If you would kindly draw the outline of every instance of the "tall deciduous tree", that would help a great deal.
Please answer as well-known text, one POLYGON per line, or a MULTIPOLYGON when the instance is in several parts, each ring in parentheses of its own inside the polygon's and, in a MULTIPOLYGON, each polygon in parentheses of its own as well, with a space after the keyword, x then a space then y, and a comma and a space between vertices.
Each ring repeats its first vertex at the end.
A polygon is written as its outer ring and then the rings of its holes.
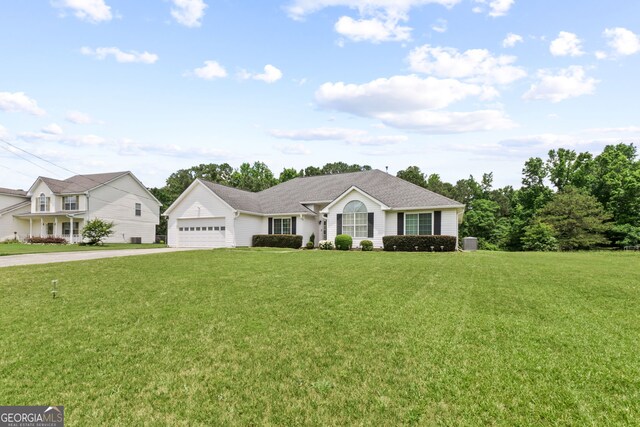
POLYGON ((410 166, 405 169, 398 171, 396 175, 397 177, 414 184, 426 188, 427 186, 427 182, 425 178, 425 174, 422 172, 418 166, 410 166))
POLYGON ((573 150, 560 148, 556 150, 553 149, 548 152, 548 159, 546 162, 546 169, 548 173, 549 179, 556 189, 560 192, 566 186, 570 185, 579 188, 587 188, 593 180, 593 156, 587 152, 578 154, 573 150))
POLYGON ((295 168, 285 168, 280 174, 278 180, 279 183, 282 183, 300 176, 298 172, 295 168))
POLYGON ((277 184, 277 181, 272 172, 265 163, 257 161, 252 165, 245 162, 232 174, 230 181, 231 186, 248 191, 257 192, 271 187, 277 184))

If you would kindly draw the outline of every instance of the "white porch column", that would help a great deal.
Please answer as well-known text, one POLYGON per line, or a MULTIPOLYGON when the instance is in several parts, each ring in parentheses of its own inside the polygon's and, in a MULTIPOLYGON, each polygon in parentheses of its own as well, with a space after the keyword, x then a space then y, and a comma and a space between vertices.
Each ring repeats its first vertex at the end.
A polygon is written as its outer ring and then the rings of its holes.
POLYGON ((43 233, 42 232, 44 225, 44 218, 41 217, 40 220, 40 237, 43 237, 43 233))
POLYGON ((73 231, 74 233, 73 226, 73 217, 71 217, 70 220, 70 243, 73 243, 73 231))
POLYGON ((57 218, 58 217, 54 218, 54 236, 58 237, 60 234, 58 228, 58 222, 57 218))
POLYGON ((32 232, 33 224, 33 219, 31 218, 29 218, 29 226, 30 224, 29 233, 29 237, 33 237, 33 230, 32 232))

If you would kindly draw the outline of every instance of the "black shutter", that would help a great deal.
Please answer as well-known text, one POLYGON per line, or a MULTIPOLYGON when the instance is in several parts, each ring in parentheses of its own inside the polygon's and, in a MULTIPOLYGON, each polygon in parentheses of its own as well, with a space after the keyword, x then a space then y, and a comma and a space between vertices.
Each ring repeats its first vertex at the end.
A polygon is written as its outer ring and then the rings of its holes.
POLYGON ((434 211, 434 235, 441 235, 441 211, 434 211))
POLYGON ((374 214, 373 212, 369 212, 368 215, 368 238, 373 238, 374 236, 374 214))
POLYGON ((342 214, 337 214, 337 230, 336 235, 342 234, 342 214))
POLYGON ((291 220, 291 234, 297 234, 296 229, 296 217, 292 217, 291 220))
POLYGON ((404 213, 402 212, 398 212, 397 215, 397 235, 404 235, 404 213))
POLYGON ((268 220, 268 233, 269 235, 273 234, 273 218, 269 217, 268 220))

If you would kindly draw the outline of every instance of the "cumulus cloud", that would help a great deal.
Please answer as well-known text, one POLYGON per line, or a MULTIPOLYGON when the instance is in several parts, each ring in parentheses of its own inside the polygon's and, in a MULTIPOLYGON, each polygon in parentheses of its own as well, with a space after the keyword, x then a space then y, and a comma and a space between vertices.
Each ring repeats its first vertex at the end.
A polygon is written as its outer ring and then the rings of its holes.
POLYGON ((506 15, 515 2, 515 0, 475 0, 476 3, 483 5, 483 7, 476 7, 472 10, 476 13, 480 13, 484 12, 484 5, 488 6, 489 10, 488 15, 494 17, 498 17, 506 15))
POLYGON ((397 19, 391 19, 381 20, 377 18, 367 19, 354 19, 347 16, 343 16, 335 23, 335 31, 353 41, 359 42, 362 41, 370 41, 374 43, 378 43, 388 41, 405 41, 410 39, 411 31, 411 27, 400 26, 397 19))
POLYGON ((251 79, 256 80, 262 81, 270 84, 275 82, 281 79, 283 75, 281 71, 276 67, 270 64, 266 64, 264 68, 264 72, 255 74, 249 72, 245 70, 241 70, 238 74, 238 77, 243 80, 251 79))
POLYGON ((400 22, 407 22, 411 8, 427 4, 439 4, 451 8, 462 0, 293 0, 285 9, 291 18, 301 20, 306 16, 328 7, 345 7, 357 10, 360 16, 358 20, 348 16, 341 16, 333 28, 340 34, 354 41, 367 41, 378 43, 385 41, 403 41, 410 40, 412 28, 400 25, 400 22))
POLYGON ((366 131, 357 129, 343 128, 332 128, 323 127, 317 128, 291 130, 285 130, 275 129, 268 131, 271 136, 281 139, 287 139, 301 141, 326 141, 330 140, 339 141, 343 141, 352 145, 388 145, 395 144, 406 141, 408 138, 403 135, 371 135, 366 131))
POLYGON ((25 112, 33 115, 40 116, 47 114, 42 108, 40 108, 35 100, 29 97, 23 92, 0 92, 0 110, 7 112, 25 112))
POLYGON ((57 124, 56 123, 52 123, 47 126, 43 127, 41 131, 44 133, 49 134, 56 135, 60 135, 63 133, 63 129, 57 124))
POLYGON ((539 70, 538 75, 539 81, 531 86, 529 90, 522 97, 527 100, 548 100, 555 103, 571 98, 594 93, 597 80, 593 78, 587 77, 585 70, 582 66, 573 66, 560 70, 555 74, 548 70, 539 70))
POLYGON ((203 18, 206 8, 208 7, 203 0, 171 0, 174 6, 171 10, 171 14, 177 22, 188 27, 200 27, 202 18, 203 18))
POLYGON ((70 111, 66 114, 65 119, 66 121, 76 124, 89 124, 97 122, 87 114, 82 112, 76 111, 70 111))
POLYGON ((503 39, 502 46, 504 48, 510 48, 514 47, 517 43, 519 43, 523 42, 523 38, 520 35, 512 33, 508 33, 504 40, 503 39))
POLYGON ((442 33, 446 32, 448 28, 448 24, 447 20, 443 19, 438 19, 435 24, 434 23, 431 27, 432 30, 437 32, 442 33))
POLYGON ((486 49, 473 49, 461 52, 454 48, 442 47, 433 47, 427 44, 412 50, 408 57, 411 70, 445 78, 467 79, 472 82, 482 82, 488 84, 508 84, 526 76, 524 69, 513 65, 517 58, 513 56, 503 55, 495 56, 486 49))
POLYGON ((617 55, 626 56, 635 54, 640 52, 640 37, 626 28, 618 27, 616 28, 612 28, 606 29, 603 33, 604 37, 608 39, 608 44, 614 51, 617 55))
POLYGON ((501 129, 513 127, 513 123, 501 110, 486 110, 466 112, 435 111, 444 109, 454 103, 470 97, 477 97, 485 100, 497 96, 496 90, 489 87, 465 83, 452 79, 439 79, 432 77, 422 78, 414 75, 378 79, 365 84, 325 83, 316 91, 315 98, 319 106, 352 114, 363 117, 374 118, 389 126, 404 129, 410 129, 428 133, 446 133, 501 129))
POLYGON ((70 10, 78 19, 93 23, 96 23, 104 21, 110 21, 112 18, 111 8, 102 0, 60 0, 52 2, 53 6, 65 10, 70 10))
POLYGON ((118 154, 126 156, 138 156, 146 154, 152 154, 171 157, 192 158, 200 158, 204 157, 216 159, 230 159, 234 157, 229 151, 225 150, 202 148, 188 147, 176 144, 168 145, 161 145, 140 143, 128 138, 124 138, 115 142, 115 148, 117 146, 118 154))
POLYGON ((185 75, 190 75, 192 74, 199 78, 207 80, 212 80, 218 78, 224 78, 228 76, 227 72, 223 66, 216 61, 211 60, 207 60, 202 67, 196 68, 192 71, 194 72, 185 73, 185 75))
POLYGON ((576 34, 564 31, 561 31, 556 39, 551 42, 549 49, 551 54, 555 56, 580 56, 584 54, 582 47, 582 41, 578 38, 576 34))
POLYGON ((277 150, 284 154, 291 155, 308 155, 312 153, 304 144, 298 143, 300 144, 281 144, 274 146, 277 150))
POLYGON ((102 47, 94 49, 87 47, 82 47, 81 52, 83 55, 92 56, 100 60, 104 60, 109 56, 113 56, 116 61, 120 63, 138 63, 153 64, 159 59, 158 55, 150 53, 146 51, 141 53, 136 51, 125 52, 115 47, 102 47))

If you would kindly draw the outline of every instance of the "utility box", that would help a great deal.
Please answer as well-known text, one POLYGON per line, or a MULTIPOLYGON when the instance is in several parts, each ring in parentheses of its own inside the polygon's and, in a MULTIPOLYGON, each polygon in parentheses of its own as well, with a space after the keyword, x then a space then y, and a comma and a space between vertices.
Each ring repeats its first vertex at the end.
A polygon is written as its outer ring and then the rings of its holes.
POLYGON ((478 250, 478 239, 474 237, 467 237, 463 238, 463 249, 466 251, 474 251, 478 250))

